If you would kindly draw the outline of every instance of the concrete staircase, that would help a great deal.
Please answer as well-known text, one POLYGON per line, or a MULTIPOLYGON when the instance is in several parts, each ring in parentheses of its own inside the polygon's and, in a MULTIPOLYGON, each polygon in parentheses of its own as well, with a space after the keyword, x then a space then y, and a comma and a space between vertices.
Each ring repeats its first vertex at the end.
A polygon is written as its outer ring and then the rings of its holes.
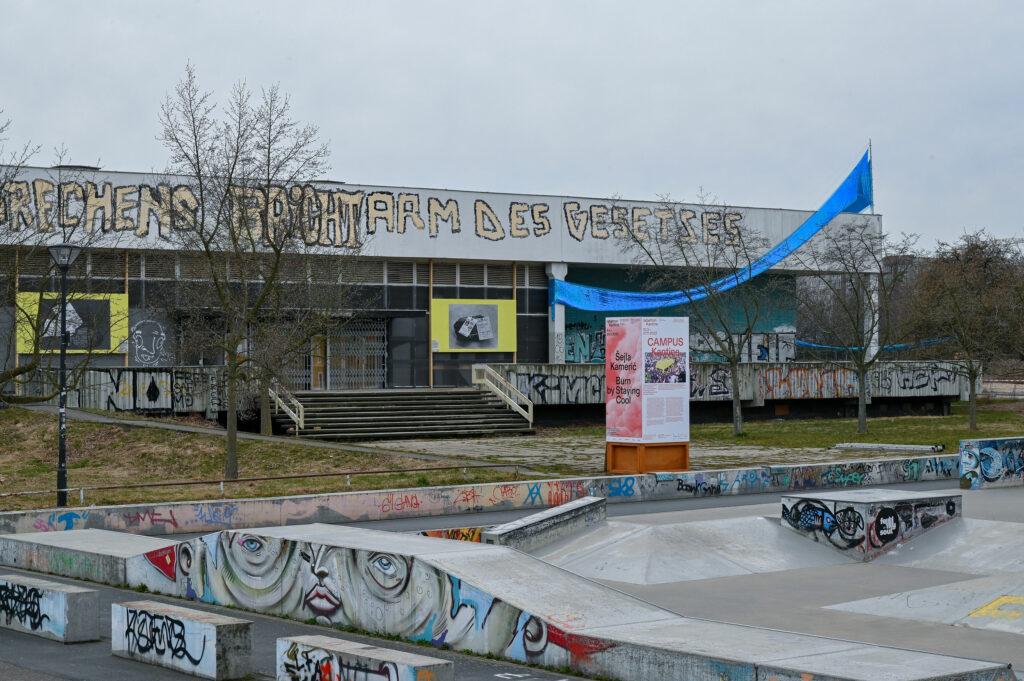
POLYGON ((295 423, 284 413, 274 415, 275 424, 283 432, 306 438, 329 440, 362 440, 436 438, 532 434, 533 428, 523 417, 507 408, 501 399, 489 392, 470 388, 451 388, 447 389, 408 389, 345 391, 304 391, 295 393, 295 397, 304 407, 304 428, 296 432, 295 423))

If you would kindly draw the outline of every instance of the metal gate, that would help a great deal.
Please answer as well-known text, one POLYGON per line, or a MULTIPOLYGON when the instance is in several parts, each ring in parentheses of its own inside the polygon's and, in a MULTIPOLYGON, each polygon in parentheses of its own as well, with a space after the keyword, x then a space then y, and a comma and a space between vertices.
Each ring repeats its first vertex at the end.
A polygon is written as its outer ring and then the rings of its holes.
POLYGON ((386 378, 387 347, 386 340, 386 319, 363 319, 349 322, 340 331, 329 338, 327 352, 327 389, 334 390, 367 389, 385 388, 386 378))

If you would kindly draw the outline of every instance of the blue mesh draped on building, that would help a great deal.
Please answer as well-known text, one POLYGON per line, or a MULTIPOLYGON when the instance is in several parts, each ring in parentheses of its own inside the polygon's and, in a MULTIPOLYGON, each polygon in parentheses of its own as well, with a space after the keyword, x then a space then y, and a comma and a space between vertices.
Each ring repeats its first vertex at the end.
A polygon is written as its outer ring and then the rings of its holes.
POLYGON ((749 266, 735 271, 709 284, 684 291, 653 293, 619 291, 587 286, 552 279, 549 283, 549 301, 551 305, 560 303, 580 310, 604 311, 642 310, 686 304, 731 289, 763 273, 786 258, 810 239, 839 214, 846 212, 859 212, 873 203, 872 194, 871 161, 867 151, 849 175, 822 206, 786 238, 749 266))

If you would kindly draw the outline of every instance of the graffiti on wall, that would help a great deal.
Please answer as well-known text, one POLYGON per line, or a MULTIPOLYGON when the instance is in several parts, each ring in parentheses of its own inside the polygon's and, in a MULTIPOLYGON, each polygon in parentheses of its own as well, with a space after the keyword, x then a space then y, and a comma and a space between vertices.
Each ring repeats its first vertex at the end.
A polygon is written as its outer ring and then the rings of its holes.
MULTIPOLYGON (((563 631, 550 626, 542 619, 488 594, 477 587, 413 556, 275 537, 242 531, 222 531, 177 544, 173 571, 160 569, 145 581, 156 590, 211 603, 306 620, 315 618, 320 624, 354 628, 396 636, 415 641, 498 655, 526 662, 565 663, 576 650, 563 631)), ((147 557, 149 565, 168 562, 162 553, 147 557)))
POLYGON ((604 374, 577 374, 562 372, 557 373, 547 372, 539 373, 526 372, 515 373, 510 381, 536 404, 544 405, 567 404, 603 404, 604 394, 604 374))
POLYGON ((959 451, 962 481, 972 489, 1000 486, 1024 486, 1024 438, 1001 438, 985 440, 961 440, 959 451))
POLYGON ((418 533, 419 535, 437 538, 441 538, 459 541, 465 541, 478 543, 481 542, 481 533, 485 526, 477 527, 451 528, 433 530, 425 530, 418 533))
POLYGON ((222 369, 215 367, 204 368, 152 369, 131 367, 122 369, 94 369, 84 372, 76 391, 77 401, 71 402, 81 408, 90 408, 121 412, 141 411, 148 412, 154 411, 180 413, 203 412, 214 415, 227 407, 221 400, 224 377, 222 369))
POLYGON ((917 502, 899 502, 889 505, 872 505, 804 498, 791 500, 785 498, 782 508, 782 521, 790 527, 815 539, 841 550, 857 550, 868 558, 876 556, 903 541, 960 515, 959 497, 942 497, 944 498, 917 502))
POLYGON ((603 364, 605 360, 605 334, 603 323, 599 327, 585 321, 578 321, 567 323, 565 329, 565 363, 594 363, 603 364))
POLYGON ((160 315, 152 311, 131 309, 130 314, 131 323, 128 338, 129 365, 134 366, 154 367, 172 365, 175 359, 172 350, 174 343, 173 336, 167 332, 170 326, 160 315))
MULTIPOLYGON (((795 361, 795 333, 752 333, 740 347, 741 356, 740 361, 746 363, 791 362, 795 361)), ((696 333, 691 335, 691 343, 693 350, 693 361, 700 362, 717 362, 724 361, 721 355, 716 352, 715 341, 702 334, 696 333)), ((739 344, 742 339, 737 335, 733 335, 734 342, 739 344)))

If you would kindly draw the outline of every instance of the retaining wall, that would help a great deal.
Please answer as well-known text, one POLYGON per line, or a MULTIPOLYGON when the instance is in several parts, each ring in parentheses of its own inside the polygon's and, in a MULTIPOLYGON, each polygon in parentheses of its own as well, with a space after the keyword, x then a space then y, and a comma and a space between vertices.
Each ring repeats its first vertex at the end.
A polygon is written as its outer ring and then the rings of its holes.
POLYGON ((91 528, 115 530, 148 535, 169 535, 274 525, 356 522, 398 518, 427 517, 477 512, 548 508, 590 495, 605 497, 609 503, 675 499, 708 496, 788 492, 795 490, 828 489, 937 480, 957 480, 960 476, 957 454, 779 466, 759 466, 750 468, 571 478, 551 480, 265 498, 127 505, 73 509, 13 511, 0 513, 0 534, 74 530, 91 528))

